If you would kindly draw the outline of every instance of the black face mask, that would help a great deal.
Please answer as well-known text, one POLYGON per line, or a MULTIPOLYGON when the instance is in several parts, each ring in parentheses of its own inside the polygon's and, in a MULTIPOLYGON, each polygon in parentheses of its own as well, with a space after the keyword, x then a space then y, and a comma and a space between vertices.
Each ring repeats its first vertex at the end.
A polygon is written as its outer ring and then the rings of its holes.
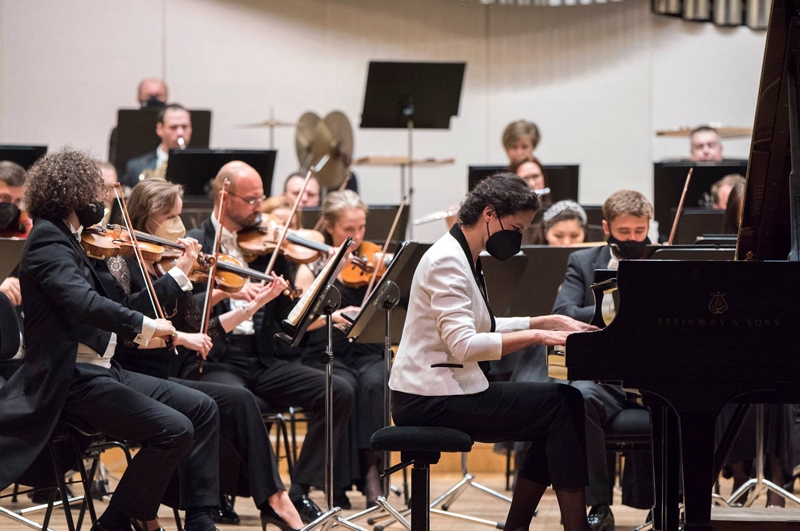
POLYGON ((152 108, 165 107, 165 103, 157 98, 156 96, 151 96, 146 100, 139 101, 142 108, 152 108))
POLYGON ((0 231, 4 231, 8 229, 15 229, 18 227, 20 218, 20 211, 18 207, 12 203, 0 203, 0 231))
POLYGON ((650 244, 651 242, 647 236, 644 240, 640 242, 632 240, 621 241, 609 234, 608 243, 616 256, 622 259, 639 259, 643 257, 645 252, 646 246, 650 244))
POLYGON ((85 228, 92 226, 100 222, 103 218, 105 211, 105 206, 103 202, 99 201, 96 201, 80 209, 75 211, 77 217, 80 224, 85 228))
MULTIPOLYGON (((498 216, 498 220, 502 230, 490 235, 486 243, 486 251, 493 257, 501 261, 504 261, 520 252, 522 239, 522 233, 511 230, 505 230, 498 216)), ((489 234, 489 228, 487 222, 487 234, 489 234)))

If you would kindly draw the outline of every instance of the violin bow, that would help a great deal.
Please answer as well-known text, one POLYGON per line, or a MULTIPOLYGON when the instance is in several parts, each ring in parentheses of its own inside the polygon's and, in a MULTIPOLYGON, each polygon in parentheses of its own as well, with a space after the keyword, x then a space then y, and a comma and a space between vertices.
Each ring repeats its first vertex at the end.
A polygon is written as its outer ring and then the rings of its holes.
MULTIPOLYGON (((218 259, 221 243, 221 236, 224 225, 225 208, 230 186, 230 181, 226 178, 219 193, 220 195, 219 206, 216 215, 219 225, 215 232, 212 259, 207 283, 202 312, 201 321, 200 332, 207 335, 210 320, 211 308, 211 295, 215 284, 215 278, 218 267, 218 259)), ((201 374, 204 366, 202 357, 198 357, 198 369, 201 374)))
MULTIPOLYGON (((389 232, 382 248, 380 260, 384 261, 389 244, 396 228, 406 203, 407 197, 404 197, 399 207, 389 232)), ((362 303, 362 307, 366 302, 373 289, 380 267, 380 266, 376 259, 376 264, 362 303)))
POLYGON ((693 168, 690 168, 687 175, 684 188, 681 197, 673 223, 669 238, 667 245, 671 246, 672 245, 684 204, 690 182, 693 172, 693 168))
POLYGON ((322 169, 329 159, 329 155, 325 154, 315 166, 309 168, 299 193, 293 205, 287 220, 286 226, 280 235, 273 253, 264 272, 265 275, 269 275, 272 271, 280 251, 288 235, 288 225, 295 215, 300 202, 304 194, 311 177, 314 173, 318 173, 322 169))
MULTIPOLYGON (((144 268, 144 262, 138 244, 136 233, 131 224, 130 218, 125 200, 121 191, 121 185, 115 182, 114 187, 115 197, 120 207, 123 219, 129 233, 137 263, 145 282, 148 294, 156 316, 161 319, 165 319, 165 315, 160 303, 150 276, 144 268)), ((176 356, 178 352, 171 337, 166 340, 167 347, 172 349, 176 356)))

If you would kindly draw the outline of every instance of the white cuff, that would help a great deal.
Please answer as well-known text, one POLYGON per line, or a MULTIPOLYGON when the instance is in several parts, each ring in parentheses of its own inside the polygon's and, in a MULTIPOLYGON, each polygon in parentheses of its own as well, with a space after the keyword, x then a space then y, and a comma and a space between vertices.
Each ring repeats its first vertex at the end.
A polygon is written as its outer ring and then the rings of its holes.
POLYGON ((155 321, 147 316, 143 316, 142 328, 142 332, 134 338, 134 342, 139 345, 147 345, 150 341, 155 333, 156 329, 155 321))
POLYGON ((174 278, 183 291, 191 291, 193 287, 192 283, 188 277, 179 267, 174 267, 168 271, 168 274, 174 278))

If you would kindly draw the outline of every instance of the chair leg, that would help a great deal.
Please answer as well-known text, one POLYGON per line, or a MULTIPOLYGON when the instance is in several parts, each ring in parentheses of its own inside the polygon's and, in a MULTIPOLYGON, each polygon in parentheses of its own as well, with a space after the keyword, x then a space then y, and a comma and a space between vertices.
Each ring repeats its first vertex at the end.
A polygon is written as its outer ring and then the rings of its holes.
POLYGON ((283 438, 284 449, 287 459, 287 463, 290 479, 294 478, 294 467, 295 461, 290 450, 290 444, 285 418, 281 415, 279 419, 277 430, 282 435, 278 437, 278 446, 280 446, 280 438, 283 438))
POLYGON ((78 466, 84 491, 83 502, 82 500, 77 526, 79 530, 82 525, 86 508, 88 508, 90 519, 93 525, 97 522, 97 517, 91 496, 91 482, 90 477, 93 478, 96 471, 96 465, 99 460, 99 458, 93 462, 92 470, 93 472, 92 476, 88 476, 83 459, 83 454, 76 438, 71 437, 73 447, 75 454, 78 458, 78 466))
POLYGON ((429 503, 430 495, 429 466, 426 464, 415 464, 411 472, 412 495, 411 498, 411 526, 413 531, 430 531, 430 524, 429 503))
POLYGON ((58 491, 56 488, 52 488, 49 493, 49 497, 45 514, 44 519, 42 525, 42 529, 48 529, 50 519, 52 515, 52 511, 54 506, 56 495, 58 491))
MULTIPOLYGON (((69 531, 76 531, 71 511, 66 483, 64 478, 64 474, 60 472, 58 453, 52 440, 47 443, 49 447, 59 494, 60 494, 69 531)), ((54 498, 51 494, 51 500, 54 498)))
POLYGON ((14 483, 11 501, 13 503, 17 503, 18 499, 19 485, 18 483, 14 483))
POLYGON ((183 531, 182 523, 181 518, 179 512, 177 508, 173 508, 173 513, 176 525, 177 531, 183 531))

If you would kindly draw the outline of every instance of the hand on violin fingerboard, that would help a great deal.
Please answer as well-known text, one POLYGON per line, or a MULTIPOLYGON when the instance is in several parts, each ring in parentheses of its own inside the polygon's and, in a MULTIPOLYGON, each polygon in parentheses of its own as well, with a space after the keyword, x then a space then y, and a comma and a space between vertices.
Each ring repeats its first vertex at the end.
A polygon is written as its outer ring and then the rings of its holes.
POLYGON ((247 282, 241 290, 237 292, 233 293, 229 293, 229 298, 236 300, 240 300, 248 302, 252 301, 255 299, 262 287, 261 283, 257 282, 247 282))

